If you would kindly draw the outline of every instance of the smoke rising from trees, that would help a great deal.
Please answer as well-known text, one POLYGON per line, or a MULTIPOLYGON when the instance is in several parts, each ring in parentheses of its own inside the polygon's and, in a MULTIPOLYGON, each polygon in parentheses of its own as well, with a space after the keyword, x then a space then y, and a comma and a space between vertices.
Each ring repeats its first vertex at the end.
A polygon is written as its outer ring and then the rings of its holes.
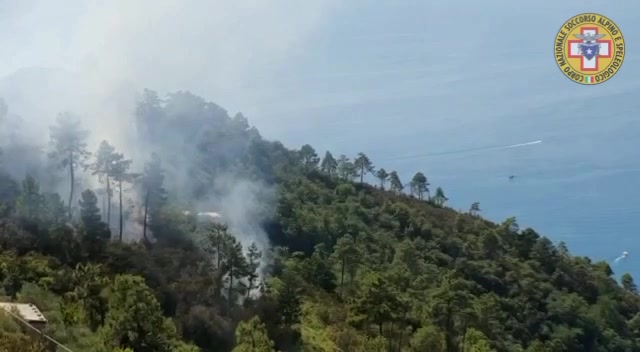
POLYGON ((13 58, 0 63, 0 134, 0 145, 4 169, 17 181, 30 174, 39 184, 42 191, 59 193, 70 210, 77 209, 83 190, 92 188, 98 196, 101 211, 116 237, 134 241, 153 232, 142 219, 150 217, 148 203, 145 215, 145 183, 135 176, 142 173, 155 152, 162 162, 165 189, 187 209, 198 211, 221 211, 243 243, 253 238, 263 247, 268 242, 260 225, 267 211, 268 188, 261 175, 249 175, 235 168, 234 162, 243 158, 257 132, 235 139, 224 134, 232 130, 241 134, 242 126, 250 127, 241 113, 233 119, 239 129, 223 127, 228 116, 225 109, 183 91, 170 95, 142 90, 148 86, 164 91, 182 88, 201 93, 234 108, 248 105, 269 95, 266 91, 249 90, 257 78, 268 80, 277 76, 277 68, 285 65, 288 57, 299 49, 338 2, 331 0, 302 3, 291 1, 276 4, 256 3, 246 4, 224 1, 164 1, 160 3, 152 1, 77 2, 74 6, 62 6, 41 0, 30 1, 2 4, 0 38, 13 58), (77 141, 67 137, 65 144, 50 138, 50 127, 55 127, 59 116, 67 116, 67 125, 59 125, 58 134, 65 134, 71 125, 88 133, 77 141), (96 169, 95 159, 103 140, 114 148, 116 164, 96 169), (108 172, 103 168, 111 166, 115 169, 108 172))
POLYGON ((46 192, 53 192, 70 197, 64 203, 68 213, 77 217, 78 200, 85 189, 92 189, 98 196, 102 215, 111 230, 115 240, 153 241, 158 228, 165 232, 164 236, 178 236, 182 230, 164 226, 160 219, 173 209, 167 209, 167 199, 172 198, 171 206, 196 213, 215 211, 222 213, 231 233, 246 250, 255 242, 263 253, 269 248, 269 240, 261 225, 273 212, 273 192, 269 184, 273 176, 271 165, 246 169, 247 161, 254 157, 252 146, 265 142, 242 114, 237 114, 232 118, 220 107, 188 92, 178 92, 162 98, 155 92, 146 89, 132 116, 132 127, 123 145, 135 147, 124 150, 104 139, 93 151, 85 142, 93 132, 84 128, 81 116, 63 112, 50 128, 49 143, 33 141, 25 136, 21 126, 16 124, 21 118, 10 114, 10 107, 4 110, 2 122, 7 138, 2 138, 2 167, 18 181, 28 176, 46 192), (128 154, 128 150, 136 150, 131 154, 142 157, 136 160, 128 154))

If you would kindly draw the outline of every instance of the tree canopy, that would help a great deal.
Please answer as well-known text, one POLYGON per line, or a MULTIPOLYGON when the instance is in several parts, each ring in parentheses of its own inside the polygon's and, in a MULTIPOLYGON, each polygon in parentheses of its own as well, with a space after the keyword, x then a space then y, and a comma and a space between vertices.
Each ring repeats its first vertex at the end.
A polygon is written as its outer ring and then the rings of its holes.
MULTIPOLYGON (((72 190, 64 183, 65 202, 56 189, 50 189, 46 172, 15 180, 7 173, 12 163, 0 162, 0 296, 6 301, 34 303, 49 320, 44 333, 75 351, 364 351, 447 351, 640 351, 640 295, 631 275, 624 273, 618 283, 609 264, 570 254, 564 243, 555 243, 530 228, 521 229, 514 217, 497 224, 481 217, 480 199, 463 212, 448 208, 446 192, 423 172, 403 176, 376 165, 364 152, 353 156, 326 151, 320 154, 308 144, 296 150, 262 138, 241 113, 231 117, 222 108, 190 93, 180 92, 163 97, 146 89, 135 112, 136 136, 147 159, 136 161, 132 153, 104 140, 92 155, 85 151, 90 132, 78 122, 61 122, 52 129, 52 158, 64 168, 58 172, 73 173, 72 190), (231 212, 234 200, 256 194, 263 188, 274 189, 275 196, 264 219, 256 225, 266 238, 250 237, 257 230, 229 214, 203 221, 202 216, 185 211, 189 205, 222 196, 231 212), (242 182, 260 184, 231 199, 224 190, 242 182), (135 238, 123 238, 124 231, 135 238)), ((6 315, 0 315, 0 351, 44 351, 48 342, 28 332, 28 327, 6 315)), ((12 160, 12 151, 2 154, 3 160, 12 160)))

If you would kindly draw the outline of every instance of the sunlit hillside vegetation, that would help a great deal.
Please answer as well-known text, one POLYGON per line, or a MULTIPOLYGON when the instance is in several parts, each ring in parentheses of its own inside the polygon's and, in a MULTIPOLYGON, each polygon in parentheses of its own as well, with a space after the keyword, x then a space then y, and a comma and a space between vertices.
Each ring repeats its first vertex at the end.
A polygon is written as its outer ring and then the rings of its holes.
MULTIPOLYGON (((477 351, 640 351, 640 298, 632 278, 625 274, 618 285, 609 264, 571 255, 563 243, 554 244, 531 229, 520 229, 513 217, 497 224, 482 218, 480 203, 469 204, 469 211, 459 212, 447 207, 445 191, 429 182, 427 172, 408 176, 385 170, 364 154, 352 156, 318 152, 308 144, 296 151, 262 138, 240 113, 232 118, 220 107, 183 91, 162 98, 147 90, 136 111, 136 138, 147 155, 144 168, 133 170, 131 157, 107 140, 96 150, 88 150, 87 140, 93 131, 85 130, 79 117, 64 113, 51 131, 51 142, 45 151, 35 152, 27 140, 4 144, 0 178, 0 279, 4 300, 35 303, 50 321, 44 333, 74 351, 119 352, 206 351, 350 351, 372 352, 477 351), (234 233, 228 225, 204 222, 183 210, 205 199, 215 199, 225 191, 216 180, 222 178, 261 185, 252 190, 265 209, 259 223, 270 243, 247 243, 248 233, 234 233), (264 196, 257 189, 273 189, 275 197, 264 196)), ((0 351, 23 352, 46 351, 51 345, 8 316, 0 316, 0 351)))

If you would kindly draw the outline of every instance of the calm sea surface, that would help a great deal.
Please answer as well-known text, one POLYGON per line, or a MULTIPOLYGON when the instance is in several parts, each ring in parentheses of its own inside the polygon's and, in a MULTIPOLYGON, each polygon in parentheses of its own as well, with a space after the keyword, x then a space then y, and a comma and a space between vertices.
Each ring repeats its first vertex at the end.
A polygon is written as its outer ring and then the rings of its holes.
POLYGON ((578 2, 570 4, 547 1, 525 4, 502 1, 478 4, 460 1, 446 5, 423 5, 413 2, 373 8, 362 4, 341 12, 315 40, 300 49, 297 66, 288 66, 274 85, 280 88, 280 98, 258 104, 253 114, 282 119, 286 124, 258 126, 267 137, 279 138, 292 147, 310 142, 322 156, 325 150, 352 156, 361 151, 368 153, 377 166, 398 170, 406 183, 417 170, 425 173, 434 187, 443 186, 452 207, 466 210, 472 202, 479 201, 485 217, 497 222, 514 215, 522 227, 529 226, 555 241, 565 241, 573 253, 611 262, 625 250, 631 254, 627 260, 612 266, 617 275, 625 271, 640 276, 640 113, 640 70, 636 53, 640 38, 640 26, 631 17, 632 8, 640 9, 640 4, 615 5, 578 2), (582 86, 571 82, 560 73, 553 58, 553 41, 558 28, 569 16, 595 10, 613 19, 623 30, 628 49, 623 68, 610 82, 596 86, 582 86), (398 157, 524 143, 542 139, 543 143, 511 149, 461 153, 410 159, 398 157), (509 182, 508 175, 519 176, 509 182), (488 19, 493 12, 495 20, 488 19))

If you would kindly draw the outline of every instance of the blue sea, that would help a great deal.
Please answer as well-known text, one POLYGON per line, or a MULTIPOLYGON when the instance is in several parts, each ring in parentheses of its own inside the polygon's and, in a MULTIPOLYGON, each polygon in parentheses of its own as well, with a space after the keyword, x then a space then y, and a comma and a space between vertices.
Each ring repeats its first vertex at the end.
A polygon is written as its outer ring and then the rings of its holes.
POLYGON ((467 210, 472 202, 479 201, 483 216, 498 222, 515 215, 521 227, 531 227, 556 242, 564 241, 572 253, 610 262, 617 275, 628 271, 638 277, 640 258, 640 113, 640 70, 637 49, 640 42, 640 26, 634 18, 640 4, 588 1, 549 1, 523 2, 507 1, 477 2, 456 0, 431 4, 415 1, 379 4, 361 1, 337 8, 315 39, 300 47, 293 66, 284 67, 275 85, 280 90, 279 99, 256 104, 248 114, 281 119, 279 126, 257 125, 267 138, 278 138, 293 148, 310 142, 322 156, 326 150, 351 156, 361 151, 367 153, 378 167, 398 171, 406 183, 417 170, 426 173, 433 188, 442 186, 453 208, 467 210), (625 36, 627 52, 622 69, 607 83, 585 87, 570 81, 557 68, 553 54, 554 37, 564 21, 581 12, 598 12, 616 21, 625 36), (400 159, 406 156, 526 143, 539 140, 543 143, 515 148, 400 159), (628 250, 629 258, 615 265, 612 260, 628 250), (508 175, 518 175, 511 182, 508 175))
POLYGON ((453 208, 467 210, 472 202, 480 202, 483 216, 498 222, 515 215, 521 227, 530 227, 557 242, 564 240, 573 253, 611 262, 627 250, 630 257, 612 267, 617 275, 626 271, 640 276, 640 211, 640 71, 639 1, 560 0, 451 0, 429 1, 317 0, 266 6, 236 6, 196 4, 185 7, 169 2, 146 14, 143 26, 135 13, 144 7, 134 6, 118 21, 103 21, 118 8, 86 6, 59 7, 42 0, 25 6, 2 6, 3 49, 8 53, 0 63, 0 76, 18 70, 15 75, 0 79, 0 95, 9 102, 10 112, 39 121, 23 125, 46 134, 42 126, 64 109, 85 111, 85 126, 99 125, 97 139, 106 138, 123 150, 121 123, 127 123, 127 110, 115 104, 121 100, 127 105, 134 92, 146 87, 164 92, 187 89, 234 112, 241 110, 266 138, 280 140, 293 149, 309 142, 322 157, 327 150, 354 158, 359 151, 368 154, 377 167, 398 171, 405 183, 419 170, 428 176, 432 189, 442 186, 453 208), (555 35, 566 20, 585 11, 599 13, 615 21, 624 36, 627 50, 623 66, 613 78, 600 85, 584 86, 568 80, 557 67, 554 56, 555 35), (543 143, 508 149, 479 150, 485 148, 539 141, 543 143), (67 70, 80 72, 64 85, 67 70), (402 158, 407 156, 436 153, 440 156, 402 158), (112 123, 104 123, 107 116, 118 116, 112 123), (34 65, 41 69, 21 71, 34 65), (476 152, 447 153, 472 149, 476 152), (48 67, 65 68, 51 72, 48 67))

